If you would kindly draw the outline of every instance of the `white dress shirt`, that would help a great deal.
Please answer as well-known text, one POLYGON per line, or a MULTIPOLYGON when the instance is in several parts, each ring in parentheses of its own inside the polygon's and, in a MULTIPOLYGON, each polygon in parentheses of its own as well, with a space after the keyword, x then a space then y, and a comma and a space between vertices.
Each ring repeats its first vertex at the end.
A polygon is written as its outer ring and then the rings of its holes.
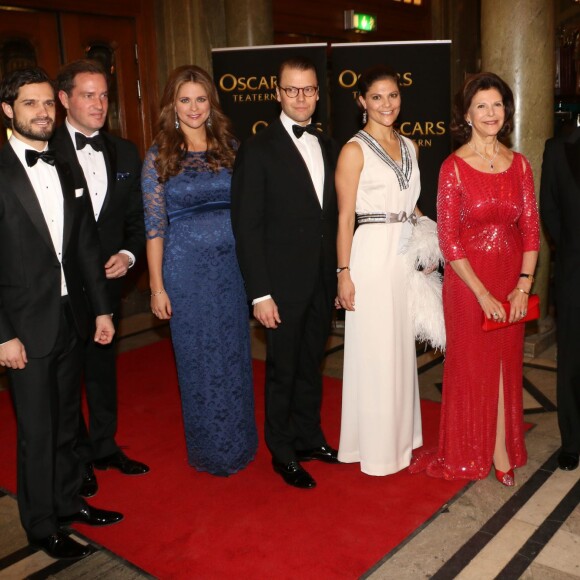
POLYGON ((13 133, 9 142, 18 158, 24 167, 38 200, 51 237, 52 242, 58 259, 61 265, 61 296, 68 295, 62 263, 64 215, 63 193, 58 173, 55 167, 39 159, 34 166, 29 167, 24 154, 27 149, 35 150, 20 140, 13 133))

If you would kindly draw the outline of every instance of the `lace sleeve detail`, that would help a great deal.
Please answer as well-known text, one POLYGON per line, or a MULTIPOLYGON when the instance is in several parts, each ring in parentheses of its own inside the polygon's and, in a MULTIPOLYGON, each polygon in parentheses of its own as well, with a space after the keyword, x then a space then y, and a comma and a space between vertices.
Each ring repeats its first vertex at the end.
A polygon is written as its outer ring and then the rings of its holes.
POLYGON ((152 147, 147 153, 143 165, 141 180, 142 185, 145 225, 147 239, 153 239, 159 237, 164 238, 166 233, 167 225, 167 218, 164 185, 159 183, 157 171, 154 164, 157 152, 157 147, 152 147))
POLYGON ((523 247, 523 251, 538 251, 540 244, 540 228, 532 169, 527 159, 521 155, 521 160, 522 166, 521 170, 522 174, 521 182, 523 202, 523 210, 518 222, 518 226, 522 235, 523 247))
POLYGON ((437 216, 439 243, 443 256, 447 262, 458 260, 466 257, 465 251, 461 242, 460 237, 462 214, 461 186, 459 182, 456 164, 452 155, 442 165, 439 177, 437 204, 437 216))

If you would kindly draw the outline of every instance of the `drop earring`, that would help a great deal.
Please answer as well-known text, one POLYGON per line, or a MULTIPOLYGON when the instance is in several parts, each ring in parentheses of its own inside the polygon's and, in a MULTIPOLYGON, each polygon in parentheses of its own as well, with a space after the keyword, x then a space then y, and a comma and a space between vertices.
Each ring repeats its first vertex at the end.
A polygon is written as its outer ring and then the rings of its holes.
POLYGON ((469 127, 472 127, 472 122, 468 120, 467 119, 467 123, 469 127))
POLYGON ((209 115, 206 121, 206 125, 207 129, 211 129, 212 127, 212 122, 211 115, 209 115))
POLYGON ((367 125, 366 124, 368 120, 368 114, 366 109, 364 109, 362 116, 362 121, 363 125, 367 125))
POLYGON ((176 130, 180 128, 180 123, 179 119, 177 115, 177 113, 175 110, 175 121, 174 125, 176 130))

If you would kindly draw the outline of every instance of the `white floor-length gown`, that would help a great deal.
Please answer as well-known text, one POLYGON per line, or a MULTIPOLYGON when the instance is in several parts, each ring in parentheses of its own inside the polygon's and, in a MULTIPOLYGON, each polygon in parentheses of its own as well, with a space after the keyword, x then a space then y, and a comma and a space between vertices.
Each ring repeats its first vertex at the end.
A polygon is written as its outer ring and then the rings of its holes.
MULTIPOLYGON (((407 304, 404 256, 400 251, 400 234, 411 226, 397 223, 374 223, 359 225, 354 236, 350 261, 351 275, 355 288, 355 311, 346 313, 342 412, 341 430, 338 457, 341 462, 360 462, 362 472, 371 475, 385 475, 397 472, 409 465, 413 449, 422 446, 422 438, 415 342, 407 304)), ((357 190, 356 215, 378 213, 412 213, 420 194, 420 176, 414 147, 410 139, 400 136, 402 163, 394 162, 371 136, 361 131, 350 140, 359 143, 364 155, 364 165, 357 190)))

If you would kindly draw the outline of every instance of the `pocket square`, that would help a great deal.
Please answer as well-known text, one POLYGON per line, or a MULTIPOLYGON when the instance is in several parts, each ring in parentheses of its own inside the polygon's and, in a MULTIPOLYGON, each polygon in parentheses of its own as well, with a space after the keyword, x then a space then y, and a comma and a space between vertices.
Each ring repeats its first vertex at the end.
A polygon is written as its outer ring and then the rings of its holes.
POLYGON ((118 172, 117 175, 117 180, 124 180, 128 179, 131 175, 131 173, 127 172, 118 172))
POLYGON ((82 196, 84 192, 84 188, 78 188, 76 189, 75 190, 75 198, 82 197, 82 196))

